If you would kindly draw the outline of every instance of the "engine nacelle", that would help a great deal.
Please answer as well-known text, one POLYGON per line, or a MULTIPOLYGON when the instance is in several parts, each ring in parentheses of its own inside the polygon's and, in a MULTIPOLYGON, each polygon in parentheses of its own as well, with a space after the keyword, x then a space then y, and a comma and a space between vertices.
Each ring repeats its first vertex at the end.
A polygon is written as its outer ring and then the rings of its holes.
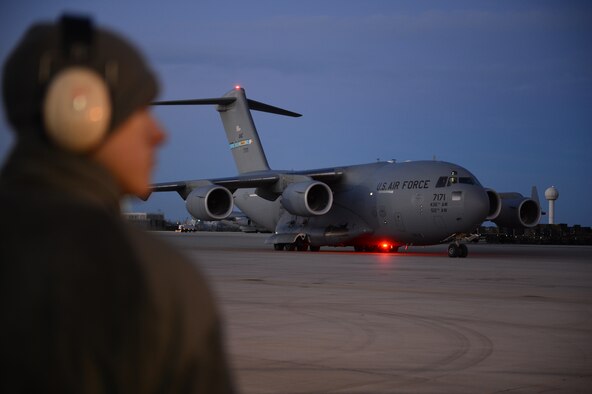
POLYGON ((191 191, 186 200, 186 207, 188 211, 194 218, 202 220, 220 220, 224 219, 230 215, 233 209, 233 197, 229 190, 221 186, 213 185, 208 185, 203 187, 197 188, 191 191))
POLYGON ((498 217, 500 213, 502 206, 502 202, 501 198, 497 192, 491 189, 487 188, 485 190, 487 194, 489 201, 490 206, 486 220, 492 220, 498 217))
POLYGON ((307 217, 324 215, 331 209, 333 201, 333 193, 329 186, 320 181, 310 181, 291 183, 286 187, 282 194, 282 204, 288 212, 294 215, 307 217))
POLYGON ((513 193, 499 193, 499 195, 501 202, 498 215, 487 219, 494 222, 499 227, 507 227, 511 228, 522 227, 533 227, 538 224, 541 216, 541 210, 538 202, 531 198, 525 197, 518 193, 511 192, 513 193))

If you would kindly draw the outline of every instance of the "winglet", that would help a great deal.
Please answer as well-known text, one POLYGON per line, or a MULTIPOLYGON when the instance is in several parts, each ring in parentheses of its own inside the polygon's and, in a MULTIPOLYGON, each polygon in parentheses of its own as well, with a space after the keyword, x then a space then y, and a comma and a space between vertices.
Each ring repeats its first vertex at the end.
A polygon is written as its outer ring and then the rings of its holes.
POLYGON ((531 193, 531 199, 533 200, 538 204, 541 215, 545 215, 548 213, 541 208, 543 208, 540 203, 537 187, 536 186, 532 186, 531 193))
POLYGON ((535 201, 540 207, 539 194, 538 196, 538 191, 536 186, 532 186, 531 193, 531 199, 535 201))

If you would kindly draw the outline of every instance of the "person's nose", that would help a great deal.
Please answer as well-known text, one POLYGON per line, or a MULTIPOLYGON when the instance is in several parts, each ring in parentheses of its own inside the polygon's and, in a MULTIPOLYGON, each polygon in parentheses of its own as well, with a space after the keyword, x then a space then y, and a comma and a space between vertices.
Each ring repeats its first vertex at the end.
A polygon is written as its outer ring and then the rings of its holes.
POLYGON ((166 132, 160 123, 151 115, 151 140, 153 144, 153 145, 157 146, 162 144, 166 141, 167 137, 167 133, 166 132))

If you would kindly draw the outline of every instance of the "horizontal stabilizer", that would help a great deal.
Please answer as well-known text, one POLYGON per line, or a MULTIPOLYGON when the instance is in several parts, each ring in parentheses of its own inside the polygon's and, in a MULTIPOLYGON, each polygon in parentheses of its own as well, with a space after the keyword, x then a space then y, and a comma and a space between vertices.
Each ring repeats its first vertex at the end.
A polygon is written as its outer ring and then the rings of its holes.
MULTIPOLYGON (((169 100, 152 102, 151 105, 166 105, 170 106, 175 105, 230 105, 236 101, 236 97, 223 97, 219 98, 194 99, 178 100, 169 100)), ((251 99, 247 99, 249 109, 254 110, 292 117, 301 117, 302 115, 297 113, 263 103, 251 99)))
POLYGON ((223 97, 219 98, 194 99, 181 100, 177 100, 161 101, 152 102, 151 105, 228 105, 236 101, 236 97, 223 97))
POLYGON ((297 113, 280 108, 263 103, 251 99, 247 99, 247 101, 251 110, 256 110, 258 111, 271 113, 281 115, 293 117, 301 117, 302 115, 297 113))

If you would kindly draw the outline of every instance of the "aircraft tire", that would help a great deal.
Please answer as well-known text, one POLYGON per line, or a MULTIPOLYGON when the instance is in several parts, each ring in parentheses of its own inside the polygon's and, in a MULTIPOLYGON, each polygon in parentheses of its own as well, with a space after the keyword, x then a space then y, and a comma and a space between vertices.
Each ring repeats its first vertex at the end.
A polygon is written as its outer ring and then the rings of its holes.
POLYGON ((309 248, 311 252, 319 252, 320 250, 320 246, 310 246, 309 248))
POLYGON ((458 253, 458 257, 463 258, 467 257, 468 253, 468 247, 464 244, 460 244, 458 249, 459 249, 458 253))
POLYGON ((310 242, 309 242, 307 237, 300 237, 298 238, 297 238, 293 245, 297 251, 307 251, 309 248, 310 242))
POLYGON ((278 244, 274 244, 274 250, 279 251, 283 251, 285 247, 285 244, 279 243, 278 244))
POLYGON ((459 255, 459 247, 455 244, 450 244, 448 247, 448 256, 452 258, 460 256, 459 255))

